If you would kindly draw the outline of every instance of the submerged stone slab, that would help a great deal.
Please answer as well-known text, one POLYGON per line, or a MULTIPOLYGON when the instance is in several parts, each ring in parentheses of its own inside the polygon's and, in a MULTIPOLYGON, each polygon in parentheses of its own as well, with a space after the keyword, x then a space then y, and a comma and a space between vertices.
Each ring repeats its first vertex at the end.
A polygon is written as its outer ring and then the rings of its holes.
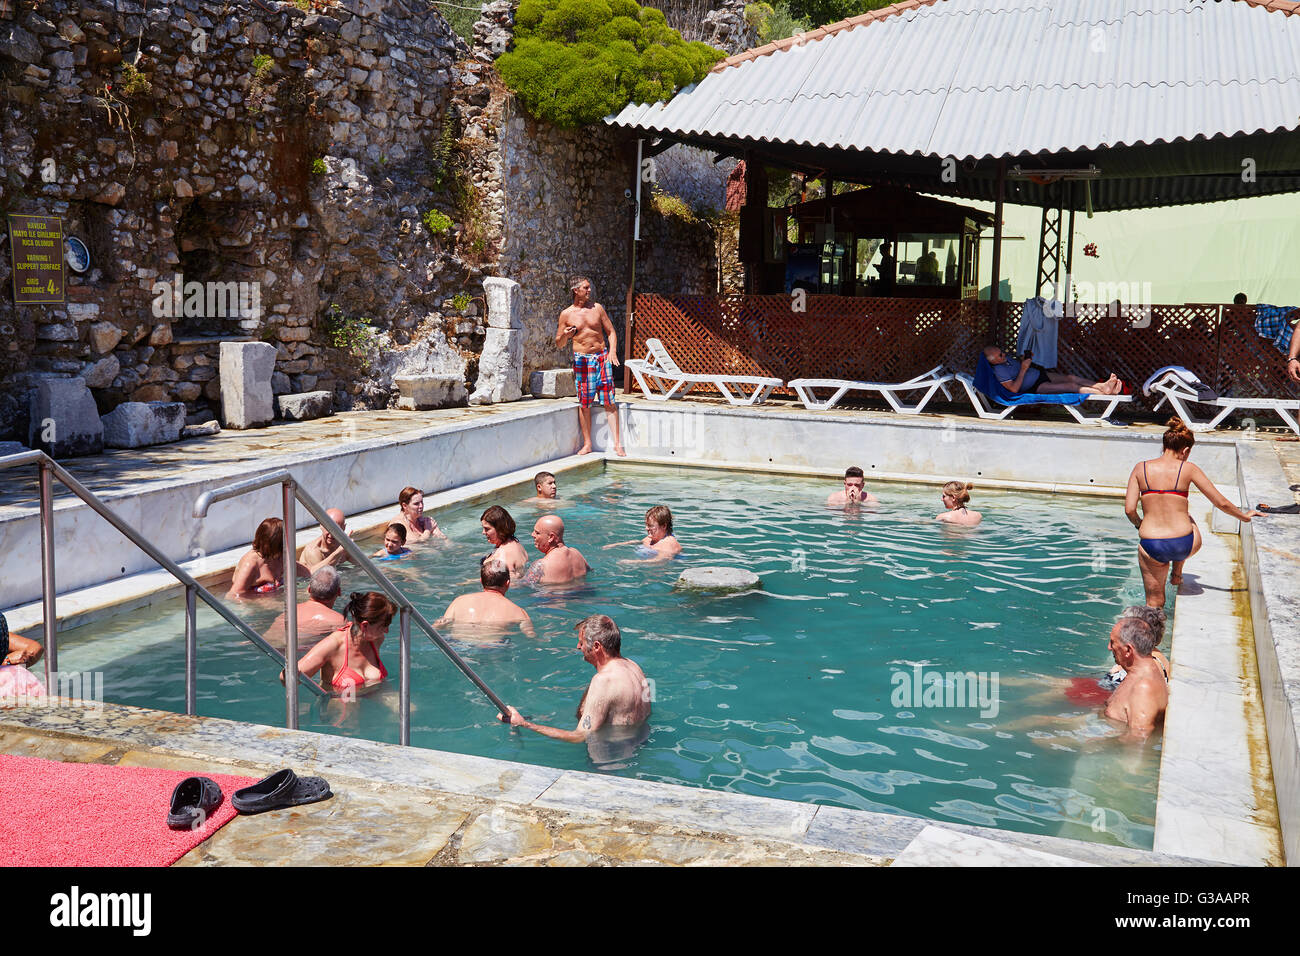
POLYGON ((333 411, 333 392, 321 390, 303 393, 278 395, 275 400, 276 409, 280 418, 287 420, 308 420, 330 416, 333 411))
POLYGON ((270 424, 274 416, 272 381, 277 353, 275 346, 262 342, 221 342, 220 348, 219 376, 222 406, 222 417, 226 427, 240 429, 259 427, 270 424))
POLYGON ((530 377, 530 394, 536 398, 553 398, 572 397, 576 396, 573 368, 563 368, 538 371, 533 372, 530 377))
POLYGON ((754 573, 744 569, 721 567, 699 567, 686 570, 679 576, 674 588, 726 592, 745 591, 761 586, 761 579, 754 573))
POLYGON ((457 376, 430 375, 406 375, 394 377, 393 382, 399 389, 397 408, 407 410, 424 410, 465 405, 467 397, 463 380, 457 376))
POLYGON ((178 402, 124 402, 101 419, 104 431, 104 445, 113 448, 136 448, 176 441, 180 438, 185 425, 185 404, 178 402))
POLYGON ((28 444, 32 448, 38 448, 55 458, 60 458, 96 454, 103 450, 103 427, 95 402, 82 377, 41 379, 38 383, 32 400, 28 444))

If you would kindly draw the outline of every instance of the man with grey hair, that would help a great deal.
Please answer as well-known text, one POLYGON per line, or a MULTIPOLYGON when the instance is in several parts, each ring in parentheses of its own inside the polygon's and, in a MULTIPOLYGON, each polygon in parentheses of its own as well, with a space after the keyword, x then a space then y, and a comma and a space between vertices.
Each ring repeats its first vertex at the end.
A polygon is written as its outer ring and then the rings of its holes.
POLYGON ((1163 718, 1168 703, 1168 687, 1160 666, 1152 656, 1157 632, 1139 616, 1121 617, 1111 630, 1108 647, 1116 662, 1128 675, 1107 701, 1104 713, 1107 718, 1127 724, 1127 732, 1122 739, 1145 740, 1163 718))
MULTIPOLYGON (((1166 615, 1163 609, 1143 605, 1127 606, 1120 615, 1119 621, 1133 619, 1141 621, 1149 627, 1153 636, 1153 649, 1151 655, 1161 669, 1166 683, 1169 679, 1170 663, 1163 653, 1156 648, 1162 640, 1166 621, 1166 615)), ((1114 690, 1127 676, 1126 671, 1117 663, 1099 684, 1105 690, 1114 690)))
MULTIPOLYGON (((342 614, 334 610, 334 605, 341 595, 341 580, 337 569, 328 564, 317 568, 311 575, 308 584, 309 599, 297 606, 298 648, 300 653, 309 649, 323 637, 346 624, 342 614)), ((284 614, 280 613, 264 636, 268 642, 278 649, 285 648, 286 642, 284 614)))
POLYGON ((605 615, 592 615, 579 622, 577 648, 596 671, 578 708, 578 726, 571 731, 533 723, 522 717, 516 708, 509 706, 509 715, 499 715, 499 719, 556 739, 572 742, 584 742, 603 728, 621 728, 614 733, 624 737, 635 736, 638 743, 644 739, 651 711, 651 686, 641 669, 635 662, 621 656, 621 633, 613 620, 605 615))
POLYGON ((563 348, 572 340, 575 384, 579 405, 579 420, 582 442, 578 455, 591 452, 591 404, 598 400, 605 409, 616 455, 625 456, 614 397, 613 367, 619 364, 616 334, 611 321, 601 304, 592 302, 592 284, 586 276, 575 276, 571 282, 574 303, 560 313, 555 342, 556 348, 563 348))

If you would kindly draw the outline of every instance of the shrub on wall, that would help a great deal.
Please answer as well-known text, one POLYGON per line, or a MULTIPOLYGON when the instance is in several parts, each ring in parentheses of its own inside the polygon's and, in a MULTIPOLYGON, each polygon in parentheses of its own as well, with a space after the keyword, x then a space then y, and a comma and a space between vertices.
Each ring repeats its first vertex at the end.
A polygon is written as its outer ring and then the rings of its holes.
POLYGON ((663 12, 628 0, 521 0, 515 19, 515 49, 501 56, 496 64, 501 77, 531 114, 561 127, 573 128, 593 123, 633 102, 651 103, 669 99, 678 89, 700 80, 724 54, 703 42, 685 43, 678 32, 668 27, 663 12))

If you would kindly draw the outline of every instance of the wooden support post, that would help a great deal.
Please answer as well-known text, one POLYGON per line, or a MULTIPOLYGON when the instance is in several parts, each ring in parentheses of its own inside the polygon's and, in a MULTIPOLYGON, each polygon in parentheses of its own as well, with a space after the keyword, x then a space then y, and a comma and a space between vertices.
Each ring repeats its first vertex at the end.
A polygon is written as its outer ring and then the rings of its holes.
POLYGON ((991 317, 995 339, 999 344, 1003 343, 1003 334, 1000 304, 1001 257, 1006 173, 1006 158, 1000 158, 998 162, 995 211, 994 240, 990 297, 991 307, 991 317))

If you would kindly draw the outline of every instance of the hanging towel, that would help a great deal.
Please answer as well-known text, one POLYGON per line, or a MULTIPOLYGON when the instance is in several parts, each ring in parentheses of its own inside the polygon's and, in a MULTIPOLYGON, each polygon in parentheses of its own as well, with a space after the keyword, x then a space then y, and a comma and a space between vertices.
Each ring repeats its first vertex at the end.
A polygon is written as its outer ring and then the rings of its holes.
POLYGON ((1049 301, 1040 296, 1027 299, 1023 304, 1019 335, 1017 341, 1017 351, 1022 355, 1032 351, 1035 364, 1050 369, 1056 367, 1059 323, 1063 310, 1061 304, 1055 300, 1049 301))
POLYGON ((1288 317, 1293 313, 1300 312, 1294 307, 1279 307, 1259 303, 1256 307, 1255 330, 1260 336, 1268 339, 1284 354, 1289 353, 1294 324, 1288 317))
POLYGON ((1200 381, 1196 375, 1185 367, 1174 365, 1169 365, 1159 369, 1149 377, 1143 387, 1143 395, 1151 396, 1153 384, 1167 373, 1171 373, 1188 386, 1197 391, 1197 401, 1212 402, 1218 399, 1218 394, 1211 388, 1200 381))
POLYGON ((997 379, 991 366, 985 357, 980 355, 973 378, 975 388, 997 403, 1005 406, 1039 404, 1075 405, 1083 403, 1090 396, 1086 393, 1037 394, 1033 393, 1014 393, 1005 388, 997 379))

